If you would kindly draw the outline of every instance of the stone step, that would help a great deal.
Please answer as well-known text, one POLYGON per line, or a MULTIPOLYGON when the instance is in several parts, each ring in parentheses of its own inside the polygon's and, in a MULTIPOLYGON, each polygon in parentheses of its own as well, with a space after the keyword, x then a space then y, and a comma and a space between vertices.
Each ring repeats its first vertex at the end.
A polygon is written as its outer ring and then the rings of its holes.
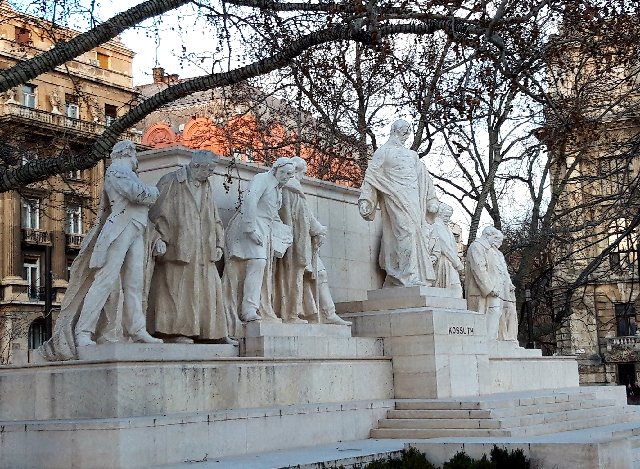
MULTIPOLYGON (((362 302, 363 311, 378 311, 428 307, 433 308, 437 308, 449 310, 467 310, 467 304, 465 299, 460 298, 434 297, 421 296, 417 297, 390 298, 375 300, 366 300, 362 302)), ((353 313, 358 311, 349 311, 353 313)))
MULTIPOLYGON (((153 344, 139 343, 111 343, 92 346, 78 347, 79 360, 84 360, 102 362, 161 362, 184 361, 204 361, 218 358, 239 357, 239 346, 224 344, 188 344, 166 343, 153 344)), ((43 363, 47 363, 43 358, 43 363)))
POLYGON ((297 324, 286 323, 271 321, 253 321, 242 325, 239 337, 245 338, 252 337, 268 336, 275 337, 351 337, 351 326, 344 325, 324 324, 315 323, 297 324))
POLYGON ((551 392, 547 395, 542 395, 523 398, 522 397, 500 396, 495 395, 482 400, 470 400, 436 399, 408 399, 398 400, 396 404, 396 410, 491 410, 495 412, 503 412, 505 416, 510 412, 525 412, 528 410, 535 412, 536 406, 549 404, 554 405, 558 403, 578 403, 590 401, 597 402, 597 398, 594 394, 585 392, 580 392, 561 394, 551 392))
POLYGON ((453 419, 410 419, 406 418, 398 419, 386 418, 378 421, 378 428, 409 429, 497 429, 504 428, 501 421, 489 419, 475 419, 471 418, 453 419))
POLYGON ((450 410, 446 409, 444 410, 392 410, 387 412, 387 417, 391 419, 462 419, 471 418, 482 419, 491 417, 491 410, 450 410))
POLYGON ((447 437, 492 437, 511 436, 510 430, 488 429, 408 429, 384 428, 382 429, 375 429, 371 431, 370 437, 377 439, 392 439, 396 438, 405 439, 421 439, 447 437))
POLYGON ((427 417, 417 413, 426 411, 389 411, 386 418, 378 422, 379 428, 407 428, 416 429, 420 428, 427 429, 438 428, 445 429, 474 428, 497 429, 509 429, 542 424, 547 424, 607 416, 614 413, 626 412, 620 408, 613 408, 610 406, 587 409, 580 409, 536 414, 506 418, 492 418, 486 414, 474 418, 469 416, 469 412, 484 412, 482 411, 459 411, 459 416, 449 416, 442 418, 427 417))
POLYGON ((264 336, 262 337, 249 337, 239 339, 240 345, 240 355, 244 357, 261 357, 280 358, 289 357, 312 358, 365 358, 382 357, 384 353, 383 339, 364 337, 318 337, 308 336, 294 337, 264 336))
POLYGON ((621 412, 625 412, 621 408, 612 406, 606 406, 587 409, 579 409, 564 411, 553 412, 506 418, 500 418, 499 420, 502 424, 501 428, 507 428, 526 427, 535 425, 548 424, 559 422, 570 421, 606 416, 614 414, 617 415, 621 412))
POLYGON ((425 296, 430 297, 453 298, 457 298, 454 290, 442 288, 421 286, 416 286, 412 287, 396 287, 371 290, 367 291, 367 300, 378 300, 394 298, 404 298, 425 296))
POLYGON ((595 432, 601 433, 597 428, 633 421, 640 423, 640 418, 634 413, 621 412, 614 414, 606 415, 595 417, 590 417, 557 422, 545 423, 516 428, 511 428, 512 436, 530 436, 550 434, 589 429, 593 428, 595 432))
POLYGON ((492 416, 499 418, 506 418, 531 415, 543 414, 584 409, 590 409, 615 406, 619 403, 612 399, 592 399, 590 400, 575 400, 551 404, 540 404, 524 406, 492 409, 492 416))

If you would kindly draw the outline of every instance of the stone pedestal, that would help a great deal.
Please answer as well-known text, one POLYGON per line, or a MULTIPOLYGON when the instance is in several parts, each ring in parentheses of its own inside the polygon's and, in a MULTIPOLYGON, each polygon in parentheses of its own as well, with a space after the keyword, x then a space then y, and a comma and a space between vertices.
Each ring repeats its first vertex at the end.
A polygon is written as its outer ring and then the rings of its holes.
POLYGON ((393 366, 395 398, 445 398, 461 396, 472 396, 502 392, 578 386, 577 362, 574 357, 542 357, 540 350, 527 350, 512 342, 488 341, 486 335, 486 322, 484 314, 466 310, 463 299, 451 297, 449 290, 429 287, 383 289, 369 292, 367 300, 337 305, 342 317, 353 322, 353 335, 383 338, 385 355, 392 356, 393 366))
POLYGON ((257 321, 243 325, 240 340, 240 355, 247 357, 269 357, 329 358, 367 358, 380 357, 384 356, 382 339, 366 337, 351 337, 351 326, 324 324, 293 324, 257 321))

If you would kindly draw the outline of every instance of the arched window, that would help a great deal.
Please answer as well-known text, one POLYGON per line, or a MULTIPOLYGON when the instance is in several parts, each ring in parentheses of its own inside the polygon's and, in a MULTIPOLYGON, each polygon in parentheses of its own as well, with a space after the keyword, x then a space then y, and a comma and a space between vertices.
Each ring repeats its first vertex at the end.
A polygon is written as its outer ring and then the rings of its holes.
POLYGON ((28 343, 29 341, 29 349, 33 350, 38 348, 45 342, 46 338, 46 323, 44 318, 41 317, 34 320, 31 324, 29 328, 28 343))

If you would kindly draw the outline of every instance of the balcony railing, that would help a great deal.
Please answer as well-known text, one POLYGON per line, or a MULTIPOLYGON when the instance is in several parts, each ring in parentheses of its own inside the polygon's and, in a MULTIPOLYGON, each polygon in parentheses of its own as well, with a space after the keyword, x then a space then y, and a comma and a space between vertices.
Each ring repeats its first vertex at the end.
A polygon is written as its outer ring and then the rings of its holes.
POLYGON ((84 235, 80 234, 66 234, 66 246, 68 250, 79 250, 82 242, 84 238, 84 235))
MULTIPOLYGON (((14 103, 2 103, 0 106, 0 117, 12 117, 40 124, 54 128, 61 128, 70 130, 87 135, 99 135, 103 133, 105 129, 105 125, 101 123, 85 121, 84 120, 71 118, 61 114, 54 114, 50 112, 24 106, 14 103)), ((142 144, 142 134, 131 131, 126 131, 120 136, 124 139, 128 139, 137 144, 142 144)))
MULTIPOLYGON (((28 288, 28 298, 33 301, 45 301, 46 297, 45 292, 45 286, 31 285, 28 288)), ((51 289, 51 300, 55 302, 56 294, 55 289, 51 289)))
POLYGON ((640 349, 640 336, 622 336, 618 337, 611 337, 607 339, 607 350, 610 351, 615 347, 621 348, 636 349, 640 349))
POLYGON ((22 239, 25 244, 42 245, 51 245, 51 233, 47 231, 37 229, 23 228, 22 231, 22 239))

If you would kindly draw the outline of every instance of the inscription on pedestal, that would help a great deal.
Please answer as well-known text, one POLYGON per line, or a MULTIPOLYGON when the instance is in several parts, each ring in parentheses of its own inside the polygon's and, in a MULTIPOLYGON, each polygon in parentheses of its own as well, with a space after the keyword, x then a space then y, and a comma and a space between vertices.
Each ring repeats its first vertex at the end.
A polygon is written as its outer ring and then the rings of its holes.
POLYGON ((474 331, 473 327, 467 326, 449 326, 448 330, 448 334, 451 335, 474 335, 474 331))

